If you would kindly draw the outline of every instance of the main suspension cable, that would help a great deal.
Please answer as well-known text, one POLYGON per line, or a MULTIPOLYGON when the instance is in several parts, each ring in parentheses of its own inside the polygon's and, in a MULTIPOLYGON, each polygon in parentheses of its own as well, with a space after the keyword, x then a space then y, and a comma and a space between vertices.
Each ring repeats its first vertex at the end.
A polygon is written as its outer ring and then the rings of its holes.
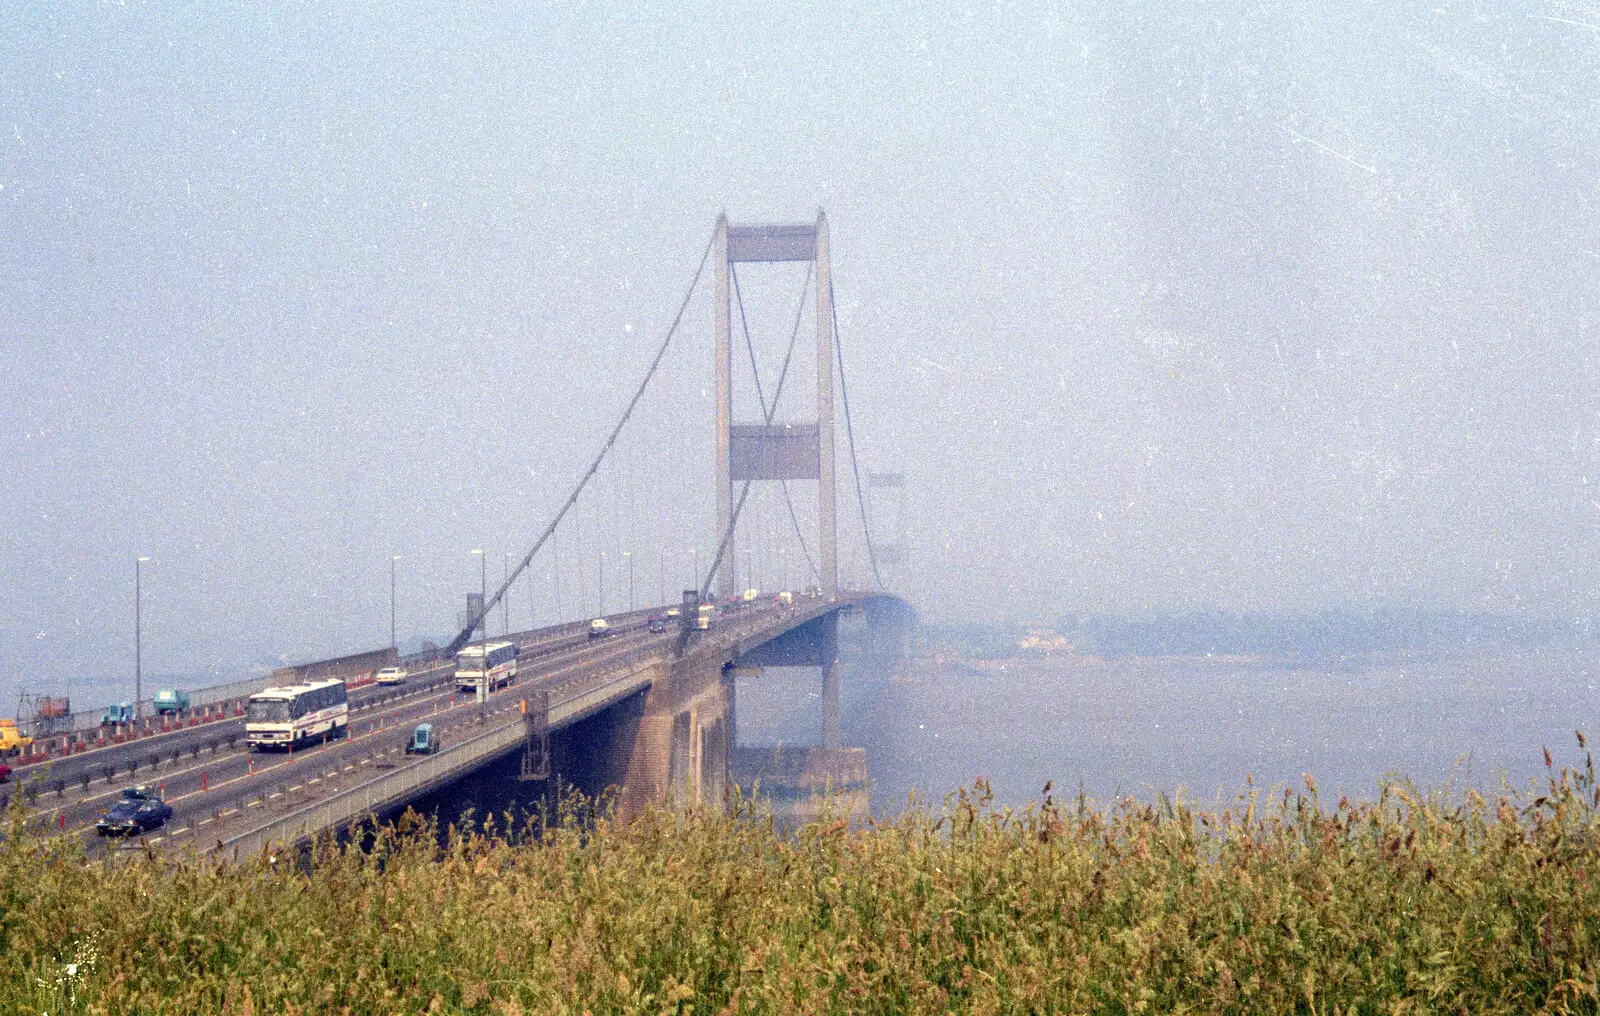
MULTIPOLYGON (((763 388, 742 299, 742 292, 739 285, 736 264, 730 264, 734 291, 740 315, 741 324, 758 396, 764 416, 767 408, 763 388)), ((786 479, 780 477, 779 481, 791 524, 812 575, 821 584, 820 573, 812 558, 796 514, 786 479)), ((807 261, 805 278, 800 296, 800 305, 803 311, 806 294, 809 290, 813 267, 813 263, 807 261)))
POLYGON ((483 605, 477 617, 469 619, 468 625, 440 652, 451 657, 470 641, 473 633, 537 554, 575 503, 613 446, 657 371, 695 291, 715 243, 715 232, 713 232, 673 321, 662 340, 648 369, 611 433, 560 509, 511 575, 483 605))
POLYGON ((845 415, 848 444, 865 540, 873 575, 880 589, 888 590, 880 574, 870 531, 854 441, 845 369, 837 321, 837 305, 830 276, 829 282, 830 309, 832 313, 834 346, 839 369, 840 387, 845 415))

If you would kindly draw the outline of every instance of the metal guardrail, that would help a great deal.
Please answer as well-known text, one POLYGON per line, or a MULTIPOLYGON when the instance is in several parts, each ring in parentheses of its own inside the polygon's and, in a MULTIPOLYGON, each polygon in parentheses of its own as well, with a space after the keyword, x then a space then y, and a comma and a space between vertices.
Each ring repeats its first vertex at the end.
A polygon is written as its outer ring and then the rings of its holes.
MULTIPOLYGON (((24 734, 38 738, 53 737, 99 730, 106 706, 85 710, 76 710, 64 717, 20 719, 18 725, 24 734)), ((272 681, 270 673, 189 691, 190 710, 245 697, 271 685, 272 681)), ((144 716, 155 716, 154 699, 147 696, 142 702, 144 716)))
MULTIPOLYGON (((241 700, 273 684, 271 675, 255 677, 190 691, 190 715, 209 706, 241 700)), ((103 709, 73 712, 65 721, 59 717, 46 733, 39 729, 43 724, 36 720, 19 721, 21 732, 38 739, 53 738, 80 733, 97 733, 101 728, 103 709)), ((143 699, 145 716, 156 732, 160 732, 160 719, 155 710, 152 699, 143 699)))
POLYGON ((525 737, 520 716, 517 721, 487 732, 472 740, 459 743, 410 766, 372 778, 316 804, 290 813, 262 826, 220 842, 217 850, 235 861, 257 855, 270 845, 277 843, 294 843, 377 811, 414 794, 424 786, 448 777, 475 763, 521 743, 525 737))
MULTIPOLYGON (((106 708, 110 703, 89 709, 75 711, 62 717, 18 719, 19 730, 25 735, 40 738, 73 734, 98 730, 106 708)), ((269 673, 196 689, 188 689, 191 710, 246 697, 273 684, 274 677, 269 673)), ((512 633, 511 638, 525 639, 535 635, 550 639, 588 632, 589 619, 561 623, 544 628, 512 633)), ((397 659, 400 665, 409 667, 433 663, 439 659, 437 651, 408 654, 397 659)), ((639 610, 609 615, 613 619, 641 619, 663 608, 645 608, 639 610)), ((155 715, 153 698, 147 696, 142 702, 142 714, 147 717, 155 715)))

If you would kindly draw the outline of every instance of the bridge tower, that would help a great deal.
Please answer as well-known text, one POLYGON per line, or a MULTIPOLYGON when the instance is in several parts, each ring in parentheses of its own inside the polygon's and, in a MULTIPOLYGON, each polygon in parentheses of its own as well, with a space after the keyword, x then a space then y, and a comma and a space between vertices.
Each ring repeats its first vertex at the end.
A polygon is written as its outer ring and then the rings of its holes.
MULTIPOLYGON (((838 591, 837 567, 833 376, 834 336, 828 224, 821 210, 814 224, 730 225, 724 213, 717 220, 714 243, 715 276, 717 517, 719 538, 730 530, 735 502, 734 484, 746 481, 817 480, 819 507, 820 582, 825 595, 838 591), (732 333, 730 271, 733 263, 812 262, 815 301, 817 374, 816 421, 810 424, 734 423, 732 395, 732 333)), ((734 536, 730 535, 717 575, 718 596, 737 597, 734 536)))

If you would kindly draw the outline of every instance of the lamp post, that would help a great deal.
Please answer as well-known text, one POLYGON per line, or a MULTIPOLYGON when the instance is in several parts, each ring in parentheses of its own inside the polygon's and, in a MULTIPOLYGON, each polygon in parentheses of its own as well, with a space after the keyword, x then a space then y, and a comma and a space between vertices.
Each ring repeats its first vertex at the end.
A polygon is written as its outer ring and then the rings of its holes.
POLYGON ((142 718, 142 579, 141 564, 151 559, 146 556, 136 557, 136 657, 134 718, 136 722, 142 718))
POLYGON ((787 590, 789 586, 788 581, 786 553, 786 548, 780 547, 778 551, 780 569, 780 589, 787 590))
POLYGON ((391 560, 391 649, 397 651, 396 624, 396 564, 401 557, 397 555, 392 555, 391 560))
POLYGON ((624 551, 623 554, 627 567, 628 577, 628 611, 631 613, 634 609, 634 580, 632 556, 632 551, 624 551))
POLYGON ((472 555, 480 557, 480 615, 477 619, 481 626, 480 647, 480 677, 477 687, 477 700, 479 707, 479 722, 486 722, 486 704, 489 668, 487 654, 487 628, 486 617, 487 611, 486 588, 486 552, 482 549, 473 549, 472 555))
MULTIPOLYGON (((504 633, 509 637, 509 590, 508 587, 502 598, 503 606, 503 623, 504 633)), ((512 556, 512 552, 504 552, 504 576, 507 587, 509 585, 509 563, 512 556)))
POLYGON ((604 579, 606 552, 602 550, 599 554, 599 576, 598 591, 599 603, 598 616, 603 618, 605 615, 605 596, 604 579))
POLYGON ((694 578, 694 588, 699 591, 700 585, 700 575, 698 565, 698 547, 690 549, 694 562, 693 568, 694 578))
POLYGON ((531 566, 526 569, 528 583, 530 614, 530 629, 537 628, 536 598, 535 585, 535 574, 531 566))

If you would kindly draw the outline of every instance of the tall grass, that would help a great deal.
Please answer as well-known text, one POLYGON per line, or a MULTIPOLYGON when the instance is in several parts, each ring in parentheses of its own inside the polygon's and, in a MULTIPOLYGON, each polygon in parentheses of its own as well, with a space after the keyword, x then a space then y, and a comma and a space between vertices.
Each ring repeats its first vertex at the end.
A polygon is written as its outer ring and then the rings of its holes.
POLYGON ((653 812, 623 827, 570 807, 533 837, 488 831, 439 838, 417 823, 381 834, 370 853, 322 844, 308 860, 283 857, 233 865, 147 855, 114 864, 88 861, 62 841, 28 838, 15 820, 0 851, 0 1013, 499 1013, 721 1012, 1464 1013, 1600 1012, 1600 825, 1592 760, 1581 769, 1554 771, 1536 797, 1423 794, 1397 783, 1370 802, 1322 802, 1311 780, 1299 792, 1247 790, 1228 805, 1202 810, 1182 800, 1125 801, 1103 809, 1051 797, 1021 812, 994 807, 983 783, 888 823, 859 827, 831 818, 786 834, 742 804, 737 814, 653 812))

